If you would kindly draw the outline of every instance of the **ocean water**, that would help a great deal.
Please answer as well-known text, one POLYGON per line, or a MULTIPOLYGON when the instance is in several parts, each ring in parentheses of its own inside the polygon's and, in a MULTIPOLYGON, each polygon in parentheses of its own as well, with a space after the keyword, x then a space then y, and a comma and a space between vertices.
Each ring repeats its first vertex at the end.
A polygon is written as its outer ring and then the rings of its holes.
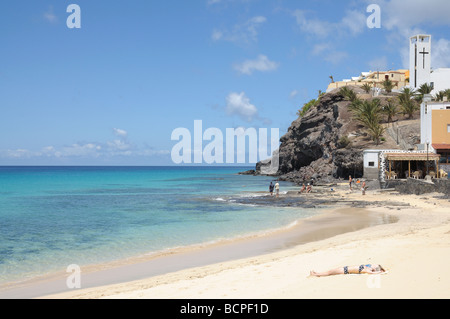
MULTIPOLYGON (((228 239, 285 227, 300 219, 313 215, 315 211, 296 208, 280 208, 238 204, 234 199, 243 196, 266 196, 271 177, 238 175, 237 173, 249 168, 226 167, 0 167, 0 284, 25 280, 41 275, 64 270, 71 264, 85 265, 103 263, 158 252, 167 249, 228 239)), ((282 193, 293 186, 288 183, 280 183, 282 193)))

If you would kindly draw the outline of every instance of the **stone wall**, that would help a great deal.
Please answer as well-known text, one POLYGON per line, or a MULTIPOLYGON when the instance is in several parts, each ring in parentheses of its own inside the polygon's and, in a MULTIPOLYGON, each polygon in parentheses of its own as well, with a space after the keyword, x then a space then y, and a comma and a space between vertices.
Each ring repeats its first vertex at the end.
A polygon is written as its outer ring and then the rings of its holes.
POLYGON ((447 197, 450 196, 450 180, 445 178, 439 179, 433 179, 431 183, 424 180, 420 180, 411 178, 409 178, 405 181, 396 182, 394 181, 390 181, 386 184, 394 188, 400 193, 405 194, 411 194, 420 195, 428 193, 432 193, 436 192, 445 194, 447 197))

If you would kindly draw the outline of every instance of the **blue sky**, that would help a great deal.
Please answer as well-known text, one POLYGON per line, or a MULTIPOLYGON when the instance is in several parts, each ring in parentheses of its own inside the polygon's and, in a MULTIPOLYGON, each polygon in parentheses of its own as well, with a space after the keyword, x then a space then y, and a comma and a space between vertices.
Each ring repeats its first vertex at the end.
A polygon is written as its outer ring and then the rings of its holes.
POLYGON ((282 136, 296 116, 296 112, 304 103, 317 96, 319 90, 325 91, 333 74, 335 80, 357 76, 361 71, 408 68, 408 37, 418 33, 433 34, 432 67, 450 67, 450 20, 447 15, 450 10, 450 0, 409 0, 351 1, 313 0, 309 1, 226 0, 109 1, 18 0, 3 4, 0 14, 0 109, 0 165, 172 165, 170 151, 177 142, 170 139, 175 128, 183 127, 193 131, 194 120, 203 120, 203 129, 215 127, 225 132, 226 128, 278 128, 282 136), (67 6, 73 2, 81 7, 81 28, 68 28, 66 21, 71 13, 66 12, 67 6), (366 10, 369 4, 379 4, 381 11, 381 28, 368 29, 367 18, 371 15, 366 10))

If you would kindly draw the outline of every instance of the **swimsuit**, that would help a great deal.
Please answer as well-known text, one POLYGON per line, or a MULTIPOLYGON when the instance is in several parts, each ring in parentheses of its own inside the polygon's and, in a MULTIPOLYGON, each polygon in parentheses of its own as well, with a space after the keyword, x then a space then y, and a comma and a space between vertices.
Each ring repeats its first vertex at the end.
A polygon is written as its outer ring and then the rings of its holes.
MULTIPOLYGON (((371 266, 371 264, 366 264, 368 265, 360 265, 358 271, 359 269, 359 275, 365 267, 366 267, 370 268, 371 266)), ((349 274, 348 267, 349 266, 342 267, 344 268, 344 274, 349 274)))

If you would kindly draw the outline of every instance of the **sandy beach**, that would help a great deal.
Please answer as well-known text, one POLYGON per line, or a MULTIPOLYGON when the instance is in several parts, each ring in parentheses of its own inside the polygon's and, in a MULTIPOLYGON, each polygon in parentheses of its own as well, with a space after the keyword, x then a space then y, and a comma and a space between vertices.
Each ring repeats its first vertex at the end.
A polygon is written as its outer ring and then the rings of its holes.
MULTIPOLYGON (((359 191, 350 192, 343 184, 334 191, 332 197, 336 202, 336 207, 327 214, 328 218, 345 210, 356 212, 366 210, 372 215, 397 220, 393 223, 378 224, 353 231, 348 231, 322 239, 318 239, 271 253, 181 270, 158 276, 118 284, 78 290, 42 297, 46 298, 95 298, 210 299, 245 299, 348 298, 450 298, 450 273, 445 265, 450 261, 450 201, 437 193, 422 195, 403 195, 393 192, 376 190, 367 192, 363 197, 359 191), (309 276, 311 270, 322 271, 344 266, 360 265, 368 263, 379 263, 389 271, 384 275, 343 275, 317 278, 309 276), (365 208, 355 208, 364 204, 365 208)), ((300 196, 324 197, 319 192, 300 196)))

